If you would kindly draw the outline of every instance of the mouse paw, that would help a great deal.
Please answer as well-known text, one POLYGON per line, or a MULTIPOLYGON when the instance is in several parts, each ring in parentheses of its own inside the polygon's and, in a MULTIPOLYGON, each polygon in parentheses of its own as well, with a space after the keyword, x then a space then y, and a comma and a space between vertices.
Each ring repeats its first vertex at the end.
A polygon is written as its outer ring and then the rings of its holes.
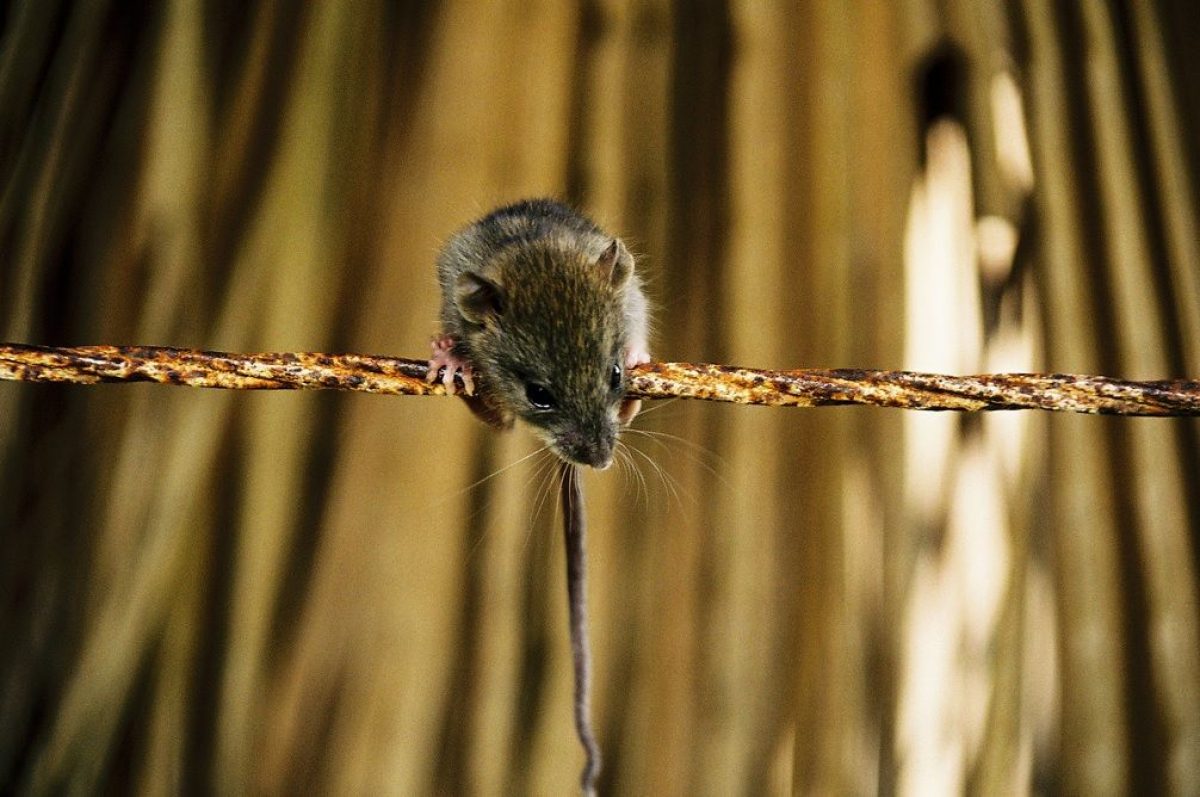
MULTIPOLYGON (((651 361, 650 355, 644 344, 635 343, 628 346, 625 351, 625 368, 628 370, 651 361)), ((618 412, 618 419, 621 425, 629 425, 641 409, 641 399, 626 399, 622 403, 618 412)))
POLYGON ((626 348, 624 365, 627 370, 635 367, 639 365, 651 362, 651 358, 649 353, 644 345, 631 345, 626 348))
POLYGON ((453 395, 458 391, 454 376, 458 375, 462 380, 465 394, 469 396, 474 395, 473 371, 469 362, 453 352, 453 348, 456 342, 453 336, 445 335, 431 339, 432 356, 429 361, 429 368, 426 375, 426 382, 436 382, 440 371, 442 382, 448 394, 453 395))

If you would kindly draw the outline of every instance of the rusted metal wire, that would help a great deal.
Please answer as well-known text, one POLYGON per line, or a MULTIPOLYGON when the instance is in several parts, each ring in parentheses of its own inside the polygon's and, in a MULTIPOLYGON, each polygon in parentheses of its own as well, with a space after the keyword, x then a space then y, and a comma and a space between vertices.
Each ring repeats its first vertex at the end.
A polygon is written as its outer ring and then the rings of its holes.
MULTIPOLYGON (((848 369, 776 371, 707 364, 651 363, 632 370, 629 380, 628 396, 647 399, 690 398, 745 404, 806 407, 858 404, 910 409, 967 411, 1031 409, 1064 412, 1142 416, 1200 416, 1200 380, 1131 381, 1097 376, 1060 374, 1003 374, 956 376, 898 371, 848 369)), ((107 346, 51 347, 3 343, 0 347, 0 380, 86 384, 139 381, 199 387, 251 390, 288 389, 334 389, 395 395, 445 395, 442 384, 425 382, 428 361, 356 354, 295 353, 240 354, 146 346, 125 347, 107 346)))

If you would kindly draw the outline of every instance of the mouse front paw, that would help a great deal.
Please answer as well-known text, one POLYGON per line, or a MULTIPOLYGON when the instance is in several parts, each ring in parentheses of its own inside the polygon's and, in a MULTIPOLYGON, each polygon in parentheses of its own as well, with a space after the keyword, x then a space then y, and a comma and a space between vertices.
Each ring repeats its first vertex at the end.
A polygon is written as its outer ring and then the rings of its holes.
POLYGON ((639 365, 651 362, 650 354, 644 345, 629 345, 625 351, 625 360, 624 364, 626 369, 631 369, 639 365))
MULTIPOLYGON (((628 346, 625 351, 625 359, 624 366, 627 371, 639 365, 651 362, 649 353, 645 345, 636 343, 628 346)), ((641 399, 627 399, 622 402, 618 412, 618 419, 621 425, 629 425, 641 409, 641 399)))
POLYGON ((456 341, 453 336, 444 335, 431 339, 432 356, 429 361, 429 369, 426 375, 426 382, 435 382, 441 371, 441 380, 448 394, 453 395, 458 391, 455 379, 456 374, 461 378, 465 394, 469 396, 474 395, 473 371, 469 362, 453 352, 456 341))

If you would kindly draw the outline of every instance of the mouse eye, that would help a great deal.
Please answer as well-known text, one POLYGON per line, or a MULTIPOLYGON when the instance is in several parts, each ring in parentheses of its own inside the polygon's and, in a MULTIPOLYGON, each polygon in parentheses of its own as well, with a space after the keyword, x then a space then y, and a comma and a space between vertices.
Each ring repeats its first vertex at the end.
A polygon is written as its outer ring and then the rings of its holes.
POLYGON ((619 391, 622 385, 622 378, 623 376, 621 367, 619 363, 614 363, 611 370, 610 379, 610 386, 613 391, 619 391))
POLYGON ((554 399, 551 393, 546 387, 535 383, 527 383, 525 391, 527 399, 534 408, 542 410, 551 409, 554 404, 554 399))

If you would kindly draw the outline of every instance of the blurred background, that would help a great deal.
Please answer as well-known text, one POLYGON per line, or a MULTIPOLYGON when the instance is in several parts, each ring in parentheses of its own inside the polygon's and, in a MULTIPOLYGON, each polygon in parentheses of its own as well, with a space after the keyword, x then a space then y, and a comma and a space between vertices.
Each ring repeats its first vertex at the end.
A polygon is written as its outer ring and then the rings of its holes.
MULTIPOLYGON (((298 3, 171 0, 133 11, 124 3, 16 0, 0 7, 0 340, 46 344, 156 344, 242 351, 327 350, 426 357, 438 314, 434 255, 453 230, 502 202, 543 194, 568 199, 631 244, 656 303, 655 357, 773 367, 883 367, 953 372, 1072 371, 1133 378, 1200 377, 1200 14, 1191 0, 742 2, 642 0, 298 3)), ((1197 594, 1198 422, 1004 414, 975 417, 866 408, 770 409, 681 402, 648 405, 627 441, 637 466, 587 476, 596 724, 605 756, 602 794, 1195 793, 1200 783, 1200 638, 1197 594)), ((570 794, 583 761, 572 727, 563 555, 547 458, 534 457, 529 433, 493 434, 454 400, 287 393, 243 394, 143 385, 76 387, 0 383, 0 792, 46 793, 570 794)))

